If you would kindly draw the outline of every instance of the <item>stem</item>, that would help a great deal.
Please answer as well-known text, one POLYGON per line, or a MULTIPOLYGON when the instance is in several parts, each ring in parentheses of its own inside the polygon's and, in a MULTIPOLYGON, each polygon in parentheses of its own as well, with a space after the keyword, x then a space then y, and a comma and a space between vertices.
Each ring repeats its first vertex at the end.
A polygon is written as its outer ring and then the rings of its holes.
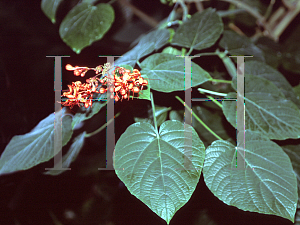
POLYGON ((157 121, 156 120, 155 111, 155 107, 153 97, 152 91, 150 94, 151 94, 151 102, 153 115, 154 121, 155 129, 158 135, 157 121))
POLYGON ((269 18, 270 15, 272 11, 273 7, 275 3, 275 0, 271 0, 266 11, 264 16, 266 19, 269 18))
POLYGON ((216 92, 204 89, 200 88, 198 88, 199 92, 203 94, 203 93, 207 93, 219 96, 223 96, 223 97, 227 96, 227 94, 223 93, 216 92))
POLYGON ((141 66, 141 62, 140 64, 139 60, 137 60, 137 65, 141 68, 139 69, 143 68, 141 66))
POLYGON ((211 99, 212 101, 222 109, 222 104, 220 103, 215 99, 211 96, 207 96, 207 98, 211 99))
POLYGON ((130 8, 131 11, 143 21, 149 25, 153 27, 156 27, 158 24, 158 22, 154 19, 143 12, 134 6, 129 2, 128 2, 125 0, 118 0, 121 4, 122 5, 126 7, 130 8))
POLYGON ((220 137, 207 126, 193 111, 186 105, 185 106, 185 102, 177 96, 175 96, 176 98, 177 99, 188 109, 200 124, 202 124, 205 128, 206 129, 213 135, 218 139, 220 140, 224 140, 220 137))
POLYGON ((189 52, 185 55, 189 56, 193 50, 193 45, 189 50, 189 52))
POLYGON ((231 84, 232 82, 233 81, 226 80, 212 79, 209 81, 220 83, 226 83, 231 84))
POLYGON ((182 0, 179 0, 178 2, 180 5, 183 11, 183 15, 182 20, 184 22, 187 20, 188 10, 186 6, 182 0))
POLYGON ((88 134, 85 134, 85 138, 91 137, 92 136, 100 132, 104 129, 105 129, 105 127, 109 124, 114 121, 114 119, 120 115, 120 112, 118 113, 114 116, 115 117, 111 119, 106 123, 96 130, 88 134))
POLYGON ((264 16, 263 16, 256 10, 250 6, 238 0, 223 0, 223 1, 236 5, 236 6, 245 10, 254 17, 255 17, 260 24, 264 27, 267 32, 268 30, 269 35, 273 34, 269 26, 266 22, 266 20, 264 16))
POLYGON ((300 2, 298 2, 297 7, 292 10, 290 10, 286 13, 284 17, 277 25, 273 30, 273 32, 272 34, 276 39, 277 40, 283 32, 293 20, 298 14, 300 11, 300 2))
POLYGON ((197 56, 210 56, 217 55, 219 54, 215 52, 212 52, 208 53, 201 53, 194 55, 197 56))

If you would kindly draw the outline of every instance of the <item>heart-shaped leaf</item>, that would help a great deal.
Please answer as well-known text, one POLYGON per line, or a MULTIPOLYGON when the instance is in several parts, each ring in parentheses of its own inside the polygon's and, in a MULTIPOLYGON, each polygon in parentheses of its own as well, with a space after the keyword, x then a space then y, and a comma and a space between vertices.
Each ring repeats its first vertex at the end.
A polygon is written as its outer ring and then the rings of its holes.
MULTIPOLYGON (((294 103, 286 99, 281 91, 269 80, 256 76, 245 74, 245 128, 253 131, 257 131, 265 135, 271 139, 275 139, 282 140, 290 138, 294 138, 295 139, 300 138, 300 110, 294 103)), ((236 127, 236 109, 237 105, 236 101, 223 101, 223 112, 227 120, 230 122, 232 126, 236 127)), ((226 99, 236 99, 236 93, 231 92, 227 94, 226 99)), ((232 86, 236 89, 236 76, 233 80, 232 86)))
MULTIPOLYGON (((149 77, 149 81, 152 89, 159 91, 166 92, 170 92, 174 91, 185 90, 185 73, 184 58, 169 54, 165 53, 157 53, 150 56, 144 60, 141 64, 141 74, 145 74, 149 77)), ((192 87, 197 86, 212 79, 208 72, 204 70, 198 65, 192 62, 192 87)))
POLYGON ((271 141, 266 137, 258 133, 246 130, 245 135, 245 149, 239 150, 237 152, 241 156, 245 163, 245 168, 236 168, 236 148, 237 147, 226 141, 222 141, 218 140, 214 142, 207 148, 203 172, 205 182, 207 186, 215 196, 228 205, 234 206, 242 210, 267 214, 277 215, 290 220, 294 221, 298 197, 297 192, 297 182, 290 159, 282 149, 275 143, 271 141))
POLYGON ((110 4, 101 3, 95 6, 84 2, 75 6, 67 15, 62 22, 60 26, 59 31, 60 36, 65 43, 72 48, 73 51, 79 54, 84 47, 90 46, 94 42, 100 40, 104 35, 110 28, 114 20, 114 10, 110 4))
POLYGON ((215 11, 214 9, 210 8, 200 12, 194 14, 188 21, 184 23, 177 29, 175 34, 172 40, 172 44, 175 45, 200 50, 211 47, 219 38, 223 31, 223 23, 219 15, 215 11))
MULTIPOLYGON (((47 161, 54 157, 58 153, 60 149, 54 149, 54 133, 54 129, 62 129, 62 137, 55 136, 57 138, 56 141, 62 141, 62 146, 66 145, 70 139, 72 135, 72 128, 71 126, 72 118, 68 116, 63 116, 62 121, 62 127, 55 126, 55 114, 53 113, 43 120, 30 132, 26 134, 22 135, 18 135, 14 136, 5 149, 1 156, 0 161, 0 174, 15 172, 21 170, 25 170, 33 167, 34 166, 47 161)), ((64 115, 65 110, 64 109, 59 112, 59 116, 64 115)))
POLYGON ((189 200, 199 180, 204 160, 205 152, 204 145, 193 128, 178 121, 166 121, 160 127, 159 133, 150 123, 136 123, 131 125, 127 129, 121 136, 116 145, 114 155, 114 165, 117 176, 122 180, 130 192, 148 206, 152 211, 169 223, 174 214, 189 200), (185 161, 190 165, 186 166, 185 161))

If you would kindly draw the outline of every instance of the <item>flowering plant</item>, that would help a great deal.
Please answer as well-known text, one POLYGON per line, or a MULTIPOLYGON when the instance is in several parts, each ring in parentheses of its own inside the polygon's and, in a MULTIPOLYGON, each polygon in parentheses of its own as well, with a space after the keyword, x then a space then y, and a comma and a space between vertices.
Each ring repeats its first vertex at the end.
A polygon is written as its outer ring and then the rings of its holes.
MULTIPOLYGON (((129 223, 147 223, 143 218, 149 218, 149 224, 158 224, 162 219, 169 224, 183 219, 183 213, 173 217, 178 210, 194 211, 199 209, 199 204, 184 205, 193 197, 198 204, 199 185, 204 186, 208 192, 220 199, 218 207, 210 207, 219 214, 222 202, 241 210, 282 217, 279 224, 294 222, 299 201, 298 191, 299 185, 300 92, 299 79, 292 83, 287 71, 295 73, 294 78, 298 75, 297 46, 300 42, 292 38, 278 54, 271 46, 278 44, 279 36, 300 10, 299 1, 283 0, 282 5, 272 2, 226 0, 224 6, 218 1, 169 1, 162 1, 174 6, 168 17, 160 23, 150 20, 155 28, 137 40, 134 47, 114 62, 115 67, 105 64, 94 68, 66 65, 66 70, 71 71, 79 78, 87 76, 88 71, 96 73, 84 81, 73 81, 62 94, 61 106, 66 106, 41 121, 31 132, 13 137, 6 147, 0 159, 0 175, 28 169, 38 165, 54 158, 54 169, 43 173, 50 175, 59 175, 68 167, 85 169, 98 160, 94 151, 101 151, 100 159, 106 160, 106 168, 114 171, 97 171, 102 166, 94 163, 92 183, 97 183, 92 189, 93 197, 84 203, 83 212, 91 210, 90 204, 99 201, 103 212, 110 214, 102 202, 112 203, 104 190, 100 174, 112 177, 119 185, 108 184, 109 188, 116 191, 117 206, 121 211, 129 207, 119 198, 129 192, 154 212, 144 217, 138 222, 132 217, 129 223), (89 160, 79 153, 92 152, 89 160), (71 113, 67 110, 78 106, 78 111, 71 113), (105 152, 110 146, 113 151, 105 152), (61 160, 55 157, 61 153, 61 160), (102 132, 107 126, 107 132, 102 132)), ((111 26, 115 16, 112 4, 125 4, 144 20, 150 21, 148 17, 127 1, 111 1, 106 4, 88 0, 79 2, 60 24, 60 37, 77 55, 85 48, 95 52, 96 45, 90 46, 93 42, 102 38, 111 26)), ((60 1, 42 0, 49 3, 46 14, 53 20, 53 11, 60 1)), ((100 220, 104 224, 120 224, 111 214, 110 221, 100 220)), ((62 179, 72 175, 66 172, 62 179)), ((146 211, 137 203, 137 209, 146 211)), ((280 219, 274 216, 275 222, 280 219)))

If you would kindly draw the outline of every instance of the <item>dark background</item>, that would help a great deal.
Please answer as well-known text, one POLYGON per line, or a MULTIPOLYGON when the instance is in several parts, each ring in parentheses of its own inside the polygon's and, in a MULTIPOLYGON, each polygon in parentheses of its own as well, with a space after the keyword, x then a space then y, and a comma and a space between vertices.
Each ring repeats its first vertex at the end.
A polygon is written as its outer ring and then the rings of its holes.
MULTIPOLYGON (((86 48, 78 55, 71 50, 59 37, 59 25, 64 17, 77 1, 64 1, 58 9, 56 24, 52 24, 50 20, 44 15, 40 7, 41 1, 25 1, 21 0, 7 1, 1 0, 0 5, 0 44, 1 48, 0 69, 0 98, 1 102, 0 113, 0 154, 13 136, 28 133, 43 119, 54 111, 54 58, 45 58, 51 55, 70 55, 70 58, 63 58, 62 63, 83 66, 94 67, 105 63, 105 59, 98 58, 98 55, 122 55, 130 49, 130 44, 141 34, 148 31, 152 28, 135 16, 130 19, 125 20, 124 11, 117 2, 112 4, 116 13, 116 18, 111 30, 107 33, 103 39, 86 48)), ((103 167, 105 160, 105 130, 94 137, 87 140, 78 158, 71 166, 72 170, 59 176, 51 176, 43 175, 44 168, 54 166, 52 161, 37 166, 29 170, 6 175, 0 177, 0 224, 6 225, 15 224, 65 224, 99 224, 112 225, 135 224, 165 224, 163 220, 154 214, 150 209, 128 192, 125 186, 117 177, 114 171, 98 171, 97 167, 103 167)), ((173 218, 171 224, 175 225, 184 224, 218 224, 222 225, 231 224, 269 224, 276 225, 293 224, 287 220, 279 217, 247 212, 226 205, 216 198, 207 188, 202 177, 191 199, 173 218)), ((116 112, 122 110, 122 116, 116 119, 116 140, 133 121, 132 116, 137 111, 147 111, 150 105, 147 101, 140 103, 130 101, 116 104, 116 112)), ((158 21, 168 16, 172 8, 163 5, 158 1, 136 1, 131 3, 158 21)), ((87 123, 85 130, 93 131, 105 123, 105 111, 103 110, 93 119, 100 124, 87 123)), ((69 72, 63 71, 63 90, 72 81, 78 80, 69 72)), ((182 107, 178 102, 174 103, 168 100, 165 106, 182 107)), ((159 93, 153 92, 159 104, 163 104, 164 98, 159 97, 159 93)))

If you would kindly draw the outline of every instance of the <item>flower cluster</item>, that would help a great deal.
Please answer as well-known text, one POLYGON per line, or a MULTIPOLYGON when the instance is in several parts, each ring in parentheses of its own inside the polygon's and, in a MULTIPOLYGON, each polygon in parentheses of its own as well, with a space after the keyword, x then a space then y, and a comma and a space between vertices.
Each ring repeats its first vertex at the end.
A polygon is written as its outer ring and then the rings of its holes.
POLYGON ((94 70, 97 75, 85 81, 88 82, 83 84, 80 81, 72 82, 72 85, 68 85, 69 91, 63 93, 62 97, 67 97, 68 99, 64 102, 62 102, 62 105, 71 107, 72 109, 74 105, 82 106, 83 103, 87 109, 90 105, 92 108, 93 94, 96 93, 106 93, 108 88, 111 93, 111 98, 117 101, 124 99, 129 99, 131 94, 133 100, 134 95, 139 93, 148 83, 148 81, 143 79, 139 71, 135 68, 131 73, 131 71, 122 67, 116 67, 113 71, 113 79, 109 79, 105 74, 108 73, 111 64, 107 63, 103 66, 98 66, 95 68, 72 66, 70 64, 66 65, 66 70, 74 71, 74 75, 84 77, 87 71, 94 70), (103 78, 98 78, 99 74, 103 76, 103 78), (102 84, 99 87, 99 81, 102 84))
MULTIPOLYGON (((139 93, 143 88, 144 85, 145 87, 148 83, 148 81, 143 79, 143 78, 140 73, 137 69, 134 69, 131 73, 131 71, 122 67, 115 67, 117 68, 113 71, 114 79, 114 84, 113 82, 114 87, 110 87, 110 92, 112 93, 111 98, 114 98, 116 102, 117 101, 124 99, 128 99, 128 101, 131 94, 133 100, 134 95, 139 93)), ((107 90, 108 85, 108 81, 107 77, 104 77, 100 82, 102 83, 102 87, 99 89, 100 93, 105 93, 107 90)))

